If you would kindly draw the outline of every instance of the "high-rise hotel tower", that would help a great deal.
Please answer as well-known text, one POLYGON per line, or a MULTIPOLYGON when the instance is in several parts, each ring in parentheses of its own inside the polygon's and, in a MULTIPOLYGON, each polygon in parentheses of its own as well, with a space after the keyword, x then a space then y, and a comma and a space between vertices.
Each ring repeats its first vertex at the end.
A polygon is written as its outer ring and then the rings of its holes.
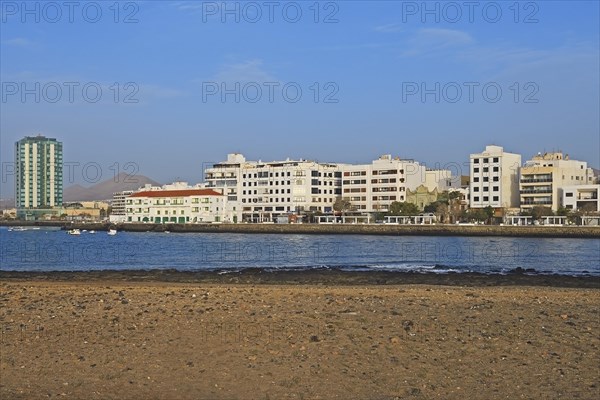
POLYGON ((53 138, 49 138, 40 135, 33 137, 25 137, 15 143, 15 197, 16 209, 48 208, 61 207, 63 202, 63 148, 62 143, 53 138))

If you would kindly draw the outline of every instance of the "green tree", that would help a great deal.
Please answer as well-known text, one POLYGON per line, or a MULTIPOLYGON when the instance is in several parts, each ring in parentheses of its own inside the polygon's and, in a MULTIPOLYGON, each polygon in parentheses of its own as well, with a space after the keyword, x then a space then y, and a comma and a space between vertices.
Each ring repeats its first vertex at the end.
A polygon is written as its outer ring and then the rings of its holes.
POLYGON ((338 197, 334 203, 333 206, 334 211, 339 212, 343 214, 347 211, 349 211, 353 209, 352 203, 348 200, 341 197, 338 197))
POLYGON ((487 219, 488 224, 491 224, 491 220, 494 215, 494 209, 490 206, 488 206, 483 209, 483 210, 486 216, 486 221, 487 219))
POLYGON ((539 220, 544 216, 550 216, 554 215, 550 207, 540 206, 534 206, 531 210, 531 215, 534 220, 539 220))
POLYGON ((413 216, 419 214, 419 209, 415 204, 403 202, 395 202, 391 202, 388 214, 398 216, 413 216))

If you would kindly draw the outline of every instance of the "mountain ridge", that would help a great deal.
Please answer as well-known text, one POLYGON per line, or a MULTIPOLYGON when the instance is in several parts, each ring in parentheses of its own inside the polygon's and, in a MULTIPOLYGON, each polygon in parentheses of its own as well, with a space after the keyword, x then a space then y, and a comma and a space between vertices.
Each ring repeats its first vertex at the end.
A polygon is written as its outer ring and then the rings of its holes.
POLYGON ((69 202, 82 201, 109 200, 113 198, 113 193, 126 190, 136 190, 145 185, 150 184, 154 186, 162 186, 159 182, 143 175, 131 175, 123 172, 111 178, 85 188, 79 184, 75 184, 65 188, 63 192, 63 202, 69 202))

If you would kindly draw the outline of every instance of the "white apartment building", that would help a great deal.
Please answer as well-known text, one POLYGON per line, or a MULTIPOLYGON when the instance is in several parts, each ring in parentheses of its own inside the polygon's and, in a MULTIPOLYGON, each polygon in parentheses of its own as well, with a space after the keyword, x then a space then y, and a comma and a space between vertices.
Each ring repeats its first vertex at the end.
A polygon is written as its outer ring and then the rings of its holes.
POLYGON ((149 223, 197 223, 232 222, 232 215, 228 213, 227 201, 225 196, 213 190, 200 187, 190 187, 180 182, 172 185, 166 185, 161 188, 147 187, 130 195, 126 199, 126 222, 149 223))
MULTIPOLYGON (((357 211, 368 212, 386 212, 393 201, 402 202, 406 201, 407 190, 413 190, 426 181, 426 168, 413 160, 403 160, 399 158, 394 158, 390 155, 384 155, 370 164, 352 165, 344 165, 342 185, 343 198, 350 201, 357 211)), ((432 183, 435 179, 435 174, 431 174, 432 183)))
POLYGON ((521 164, 521 155, 507 152, 504 151, 503 147, 492 145, 488 145, 483 152, 470 155, 470 180, 469 193, 470 197, 469 204, 471 208, 484 208, 490 206, 494 208, 514 208, 519 207, 519 168, 521 164))
POLYGON ((111 205, 111 212, 109 216, 109 221, 113 223, 118 223, 127 221, 126 212, 126 199, 135 191, 130 190, 126 191, 117 192, 113 193, 113 199, 111 205))
POLYGON ((557 211, 561 204, 561 188, 565 186, 580 185, 589 185, 594 183, 594 175, 592 169, 588 167, 586 162, 574 160, 570 160, 568 155, 564 156, 561 152, 539 154, 528 160, 520 170, 520 204, 522 210, 527 210, 537 206, 543 206, 550 207, 553 211, 557 211))
POLYGON ((564 186, 561 188, 562 196, 562 206, 570 210, 575 211, 597 212, 600 211, 600 184, 596 184, 594 185, 580 185, 564 186))
POLYGON ((341 196, 341 165, 303 160, 291 160, 267 162, 257 161, 247 161, 242 154, 228 154, 227 161, 215 164, 205 171, 206 187, 226 195, 229 202, 235 202, 234 222, 275 222, 279 216, 309 212, 329 213, 333 211, 333 204, 337 197, 341 196))

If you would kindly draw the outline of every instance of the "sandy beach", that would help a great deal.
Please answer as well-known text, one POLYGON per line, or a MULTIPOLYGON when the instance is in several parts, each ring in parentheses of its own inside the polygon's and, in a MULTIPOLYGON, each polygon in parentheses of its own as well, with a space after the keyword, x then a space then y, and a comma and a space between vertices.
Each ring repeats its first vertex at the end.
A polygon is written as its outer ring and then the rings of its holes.
POLYGON ((118 274, 36 276, 15 273, 0 275, 0 399, 348 399, 595 399, 600 395, 600 331, 598 278, 592 278, 535 285, 532 277, 455 279, 453 284, 434 278, 429 282, 406 280, 377 282, 335 278, 294 282, 294 277, 266 283, 257 277, 200 279, 131 279, 118 274))

